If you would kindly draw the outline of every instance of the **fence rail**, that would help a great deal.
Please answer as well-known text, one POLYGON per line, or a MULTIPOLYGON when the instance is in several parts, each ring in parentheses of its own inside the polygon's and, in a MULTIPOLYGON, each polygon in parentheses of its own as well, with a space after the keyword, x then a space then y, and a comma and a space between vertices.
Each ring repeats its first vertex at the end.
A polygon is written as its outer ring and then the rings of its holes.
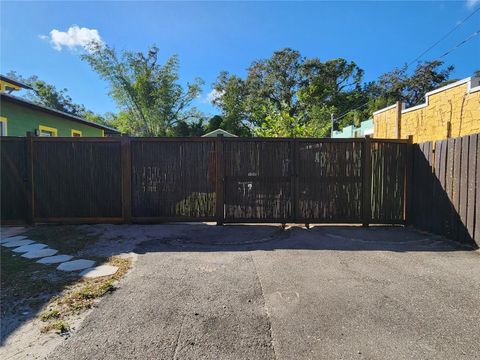
POLYGON ((45 138, 33 137, 21 138, 3 137, 1 141, 1 167, 2 223, 65 222, 135 222, 190 221, 251 222, 352 223, 404 224, 408 216, 407 186, 412 162, 409 156, 412 145, 407 140, 359 139, 225 138, 45 138))

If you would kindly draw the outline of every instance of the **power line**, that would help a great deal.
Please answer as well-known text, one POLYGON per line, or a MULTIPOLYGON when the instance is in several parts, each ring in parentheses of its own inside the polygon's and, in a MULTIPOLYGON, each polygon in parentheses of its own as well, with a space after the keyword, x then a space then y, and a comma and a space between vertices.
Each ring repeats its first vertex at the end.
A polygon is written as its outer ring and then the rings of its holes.
POLYGON ((478 30, 473 33, 467 38, 459 43, 454 47, 449 50, 439 57, 438 59, 441 59, 449 54, 455 50, 469 41, 476 36, 480 34, 480 30, 478 30))
MULTIPOLYGON (((465 39, 460 42, 455 46, 436 59, 432 60, 432 61, 441 59, 448 55, 459 48, 472 39, 476 36, 480 34, 480 30, 478 30, 471 34, 465 39)), ((368 101, 363 104, 350 110, 335 118, 335 121, 341 119, 347 115, 352 111, 358 110, 359 109, 367 105, 368 105, 369 101, 368 101)), ((407 69, 408 67, 410 65, 407 65, 407 69)), ((479 10, 480 8, 476 9, 479 10)))
MULTIPOLYGON (((405 71, 414 63, 427 53, 457 29, 461 26, 480 10, 480 7, 479 7, 469 15, 462 20, 454 27, 438 40, 430 46, 419 55, 415 59, 408 63, 404 70, 405 71)), ((470 35, 468 38, 464 40, 448 51, 438 58, 437 60, 441 59, 449 54, 479 34, 480 30, 470 35)), ((334 119, 335 121, 341 119, 347 115, 352 111, 357 110, 365 106, 370 102, 367 102, 350 110, 344 113, 338 117, 334 119)))
POLYGON ((479 7, 468 16, 462 20, 453 28, 449 31, 441 38, 429 47, 413 60, 407 65, 407 68, 418 60, 424 55, 432 49, 452 33, 461 26, 476 13, 480 11, 480 7, 479 7))

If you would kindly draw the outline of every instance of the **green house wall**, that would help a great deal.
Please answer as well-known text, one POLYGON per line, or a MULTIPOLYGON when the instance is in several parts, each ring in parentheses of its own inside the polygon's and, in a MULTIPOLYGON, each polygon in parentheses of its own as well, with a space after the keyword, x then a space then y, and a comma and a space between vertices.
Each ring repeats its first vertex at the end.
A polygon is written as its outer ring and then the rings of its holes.
POLYGON ((91 126, 74 121, 69 120, 65 118, 41 111, 22 106, 18 104, 2 101, 0 109, 0 116, 7 118, 7 136, 25 136, 29 131, 33 133, 42 125, 47 127, 56 128, 59 136, 71 137, 71 129, 81 131, 83 137, 104 137, 102 129, 91 126))

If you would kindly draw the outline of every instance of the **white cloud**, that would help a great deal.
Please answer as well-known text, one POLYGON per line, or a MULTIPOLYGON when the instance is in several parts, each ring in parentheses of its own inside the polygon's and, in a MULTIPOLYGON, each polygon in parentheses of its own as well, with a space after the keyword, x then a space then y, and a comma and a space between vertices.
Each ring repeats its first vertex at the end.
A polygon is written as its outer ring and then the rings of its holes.
POLYGON ((214 89, 206 95, 205 103, 212 103, 217 99, 223 95, 223 93, 224 92, 214 89))
POLYGON ((54 29, 50 32, 49 36, 45 35, 40 35, 40 38, 44 40, 49 40, 55 50, 60 51, 64 47, 74 50, 82 48, 88 51, 92 43, 105 44, 101 38, 97 29, 91 29, 84 27, 80 28, 78 25, 73 25, 65 32, 54 29))
POLYGON ((480 3, 480 0, 467 0, 467 5, 469 8, 473 8, 474 7, 479 3, 480 3))

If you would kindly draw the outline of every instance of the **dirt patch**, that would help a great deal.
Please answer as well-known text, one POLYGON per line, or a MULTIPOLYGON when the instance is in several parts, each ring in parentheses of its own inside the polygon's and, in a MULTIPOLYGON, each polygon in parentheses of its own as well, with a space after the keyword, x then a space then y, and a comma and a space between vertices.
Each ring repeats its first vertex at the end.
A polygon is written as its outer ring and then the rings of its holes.
MULTIPOLYGON (((131 266, 132 260, 125 256, 87 256, 90 260, 95 260, 96 265, 109 264, 120 268, 114 275, 93 279, 82 279, 77 272, 65 272, 55 270, 58 264, 46 265, 36 263, 35 260, 26 259, 6 248, 1 247, 1 311, 2 317, 1 328, 2 332, 0 356, 4 358, 43 358, 65 338, 78 328, 86 314, 94 307, 101 297, 115 290, 119 279, 125 275, 131 266)), ((2 237, 21 233, 32 240, 46 244, 64 254, 78 256, 91 250, 100 238, 104 229, 98 226, 53 226, 47 225, 14 232, 9 229, 2 229, 2 237)))
POLYGON ((98 227, 87 225, 76 226, 70 225, 41 225, 32 228, 22 234, 28 238, 37 242, 46 244, 51 248, 55 249, 62 253, 75 256, 81 251, 94 245, 99 239, 103 231, 98 227))
POLYGON ((97 300, 106 294, 115 290, 115 285, 118 280, 125 275, 131 266, 131 262, 128 258, 112 257, 107 259, 106 263, 118 267, 118 271, 114 275, 93 279, 82 279, 73 285, 66 289, 47 306, 45 310, 41 313, 40 318, 45 324, 42 328, 42 332, 47 332, 51 330, 55 330, 60 334, 67 334, 70 330, 70 326, 68 320, 73 316, 81 314, 84 311, 92 308, 97 300))
POLYGON ((26 259, 15 253, 9 249, 2 247, 1 252, 1 307, 2 320, 1 325, 2 335, 2 339, 17 327, 20 323, 32 318, 45 303, 50 299, 57 295, 69 284, 77 280, 79 275, 69 273, 65 273, 56 271, 50 266, 38 264, 34 261, 26 259))

